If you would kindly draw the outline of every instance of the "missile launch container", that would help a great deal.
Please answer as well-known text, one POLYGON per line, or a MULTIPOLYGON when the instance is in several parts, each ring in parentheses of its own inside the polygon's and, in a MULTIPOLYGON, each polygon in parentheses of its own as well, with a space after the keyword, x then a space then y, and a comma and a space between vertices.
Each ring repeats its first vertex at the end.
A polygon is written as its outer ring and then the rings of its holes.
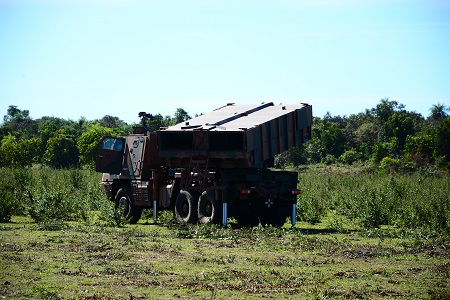
POLYGON ((104 137, 100 140, 96 160, 96 170, 103 173, 102 186, 109 200, 115 202, 116 206, 122 208, 125 216, 134 224, 138 221, 144 208, 152 208, 155 222, 158 210, 171 208, 177 221, 189 223, 213 223, 227 225, 228 218, 234 217, 240 226, 253 226, 259 223, 265 225, 282 226, 290 216, 292 226, 296 221, 296 209, 298 190, 298 176, 297 172, 271 170, 275 156, 303 143, 311 139, 312 107, 307 104, 276 105, 270 102, 257 105, 242 105, 228 104, 209 113, 169 127, 152 132, 146 129, 145 124, 146 113, 140 113, 144 126, 135 129, 132 135, 121 137, 104 137))

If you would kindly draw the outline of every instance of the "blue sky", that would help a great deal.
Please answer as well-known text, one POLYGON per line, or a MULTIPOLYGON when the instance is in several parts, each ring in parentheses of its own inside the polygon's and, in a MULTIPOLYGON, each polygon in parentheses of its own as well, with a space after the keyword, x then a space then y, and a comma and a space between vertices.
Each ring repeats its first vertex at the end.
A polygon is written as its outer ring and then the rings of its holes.
POLYGON ((388 97, 406 105, 406 109, 427 116, 432 105, 440 103, 450 107, 450 1, 446 0, 379 0, 375 1, 289 0, 270 1, 236 0, 77 0, 0 0, 0 115, 5 115, 9 104, 29 111, 32 118, 52 116, 75 120, 85 116, 88 120, 99 119, 106 115, 116 116, 129 123, 138 122, 138 111, 171 115, 181 106, 191 115, 206 113, 229 102, 247 104, 271 101, 278 103, 310 103, 316 116, 322 117, 327 111, 334 115, 351 115, 375 106, 381 98, 388 97))

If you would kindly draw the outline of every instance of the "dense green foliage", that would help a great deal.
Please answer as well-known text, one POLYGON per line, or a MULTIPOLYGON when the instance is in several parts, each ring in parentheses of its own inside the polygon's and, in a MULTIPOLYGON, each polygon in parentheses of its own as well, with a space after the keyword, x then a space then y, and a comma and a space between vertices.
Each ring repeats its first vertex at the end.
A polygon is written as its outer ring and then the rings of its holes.
POLYGON ((87 170, 72 169, 68 170, 56 170, 49 168, 18 168, 14 169, 8 168, 0 168, 0 205, 1 209, 0 214, 2 221, 9 221, 12 215, 25 216, 30 216, 37 222, 42 224, 54 226, 71 220, 84 221, 88 222, 90 212, 102 209, 105 204, 105 198, 99 186, 101 175, 93 171, 87 170))
POLYGON ((450 134, 450 118, 447 114, 448 109, 442 104, 433 105, 430 110, 430 115, 426 118, 419 114, 405 110, 403 104, 387 99, 382 99, 376 107, 355 115, 345 116, 331 116, 328 112, 323 118, 314 117, 312 129, 312 140, 293 150, 276 158, 276 167, 298 166, 300 164, 309 164, 324 163, 329 165, 339 163, 351 165, 357 162, 368 162, 378 166, 386 158, 398 161, 398 171, 411 171, 424 168, 450 170, 450 143, 448 138, 450 134))
MULTIPOLYGON (((320 163, 331 164, 335 163, 352 164, 359 162, 370 162, 379 165, 385 157, 398 161, 399 170, 411 170, 421 168, 436 168, 450 170, 450 117, 447 113, 448 109, 444 104, 435 104, 430 109, 430 115, 426 117, 405 109, 403 104, 385 98, 380 100, 378 105, 359 114, 347 116, 331 116, 328 112, 323 118, 314 117, 312 131, 312 140, 276 158, 276 166, 281 167, 320 163)), ((23 110, 11 105, 3 119, 3 123, 0 127, 0 166, 28 167, 37 162, 55 168, 67 168, 81 165, 92 166, 98 141, 102 135, 124 135, 131 132, 133 127, 141 124, 128 125, 117 117, 107 115, 99 120, 89 121, 83 118, 77 121, 67 120, 54 117, 43 117, 34 121, 30 116, 28 110, 23 110)), ((149 117, 146 121, 146 125, 151 131, 184 121, 191 118, 183 108, 177 108, 173 117, 157 114, 149 117)))
MULTIPOLYGON (((66 120, 55 117, 45 117, 35 120, 30 117, 28 110, 21 110, 16 106, 10 105, 0 127, 0 167, 30 167, 35 163, 42 164, 54 168, 66 168, 84 166, 92 166, 95 159, 95 154, 99 139, 106 135, 115 136, 131 134, 133 126, 141 126, 141 124, 128 125, 117 117, 106 115, 102 119, 89 121, 82 117, 78 121, 66 120)), ((173 117, 168 116, 164 117, 159 114, 152 116, 151 120, 147 120, 147 125, 152 131, 160 128, 184 121, 191 118, 183 108, 177 108, 173 117)))
MULTIPOLYGON (((417 172, 411 175, 394 175, 384 173, 384 168, 372 173, 358 167, 345 170, 327 166, 317 167, 300 170, 299 187, 303 193, 299 196, 297 216, 298 220, 314 224, 331 217, 334 229, 341 230, 347 221, 361 228, 373 229, 385 225, 401 228, 415 229, 420 228, 426 232, 435 232, 446 235, 450 232, 450 182, 447 177, 432 173, 417 172)), ((112 203, 108 202, 100 187, 100 174, 88 169, 55 170, 48 168, 34 168, 22 169, 0 168, 0 221, 7 222, 13 215, 30 216, 37 222, 46 226, 59 226, 68 221, 79 221, 89 223, 100 223, 111 226, 123 226, 125 222, 120 213, 114 210, 112 203)))
MULTIPOLYGON (((384 169, 380 169, 375 172, 369 172, 362 170, 341 170, 335 167, 313 168, 300 173, 300 186, 302 190, 299 201, 298 210, 299 218, 312 223, 321 222, 328 214, 334 214, 356 223, 364 228, 377 228, 383 225, 389 225, 401 228, 424 228, 430 231, 445 232, 450 233, 450 180, 445 176, 421 172, 416 172, 410 175, 398 175, 386 174, 384 169)), ((338 217, 335 224, 338 230, 342 225, 338 217)))

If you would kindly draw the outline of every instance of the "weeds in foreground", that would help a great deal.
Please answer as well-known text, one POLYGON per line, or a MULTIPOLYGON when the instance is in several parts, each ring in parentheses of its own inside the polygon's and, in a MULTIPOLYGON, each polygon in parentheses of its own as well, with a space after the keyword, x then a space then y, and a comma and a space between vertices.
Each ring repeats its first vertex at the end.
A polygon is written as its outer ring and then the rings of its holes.
POLYGON ((447 177, 443 177, 422 173, 417 173, 409 175, 390 175, 373 173, 345 172, 339 172, 328 169, 310 170, 299 174, 299 186, 302 192, 299 199, 297 216, 299 220, 316 223, 324 219, 330 212, 334 212, 351 220, 359 223, 361 227, 368 229, 377 228, 383 225, 390 225, 405 228, 422 228, 426 230, 438 230, 442 232, 450 232, 450 181, 447 177))
MULTIPOLYGON (((297 220, 316 224, 333 215, 329 220, 330 228, 339 231, 345 231, 346 222, 356 224, 365 229, 373 229, 385 225, 408 229, 420 228, 424 233, 436 231, 447 235, 450 231, 450 180, 437 174, 420 172, 404 175, 369 173, 357 170, 345 171, 328 168, 302 170, 299 174, 299 187, 302 192, 298 200, 297 220)), ((126 222, 119 211, 107 200, 100 187, 100 174, 90 170, 56 170, 38 167, 26 169, 0 168, 0 221, 7 222, 13 215, 30 216, 37 222, 49 228, 71 221, 80 221, 89 224, 101 224, 114 227, 124 227, 126 222)), ((207 236, 224 234, 205 226, 200 226, 195 233, 185 229, 181 234, 188 236, 207 236)), ((173 226, 173 217, 171 212, 158 212, 158 223, 173 226)), ((151 210, 145 210, 143 221, 152 219, 151 210)))
POLYGON ((150 299, 196 298, 205 300, 214 295, 219 299, 260 299, 265 297, 280 299, 316 299, 321 298, 344 299, 379 299, 394 298, 446 299, 449 289, 449 241, 435 236, 426 236, 421 232, 388 227, 358 231, 350 230, 345 233, 332 232, 327 226, 327 221, 312 226, 304 223, 295 228, 281 228, 267 227, 239 228, 196 225, 181 225, 165 226, 141 224, 119 228, 90 225, 80 222, 72 222, 61 230, 44 232, 27 218, 14 217, 14 222, 1 225, 0 254, 3 269, 0 295, 7 298, 28 299, 73 299, 74 295, 81 299, 122 299, 127 298, 150 299))

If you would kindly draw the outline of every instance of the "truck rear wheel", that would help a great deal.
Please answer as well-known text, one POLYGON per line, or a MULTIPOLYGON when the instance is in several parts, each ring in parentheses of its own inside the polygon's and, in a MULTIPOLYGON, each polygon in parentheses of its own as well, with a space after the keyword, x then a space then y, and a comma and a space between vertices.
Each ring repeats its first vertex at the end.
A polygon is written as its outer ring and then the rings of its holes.
POLYGON ((201 224, 210 224, 208 223, 216 224, 220 223, 220 208, 217 200, 213 191, 204 191, 199 199, 198 206, 198 219, 201 224))
POLYGON ((191 191, 181 190, 177 197, 175 204, 175 216, 177 221, 181 223, 193 223, 197 222, 198 218, 197 208, 198 204, 198 199, 195 195, 196 193, 191 191))
POLYGON ((130 195, 127 188, 124 187, 120 188, 116 194, 115 198, 115 202, 116 208, 122 209, 124 217, 132 224, 136 224, 139 220, 141 216, 142 212, 142 208, 137 207, 132 203, 130 195))
POLYGON ((285 224, 287 217, 285 216, 279 215, 273 214, 275 215, 269 215, 271 216, 265 215, 260 217, 260 222, 262 226, 266 226, 270 225, 274 227, 281 227, 285 224))
POLYGON ((237 206, 237 210, 235 213, 235 217, 239 227, 253 227, 258 225, 259 224, 259 220, 257 215, 256 208, 252 208, 247 202, 247 204, 237 206))

